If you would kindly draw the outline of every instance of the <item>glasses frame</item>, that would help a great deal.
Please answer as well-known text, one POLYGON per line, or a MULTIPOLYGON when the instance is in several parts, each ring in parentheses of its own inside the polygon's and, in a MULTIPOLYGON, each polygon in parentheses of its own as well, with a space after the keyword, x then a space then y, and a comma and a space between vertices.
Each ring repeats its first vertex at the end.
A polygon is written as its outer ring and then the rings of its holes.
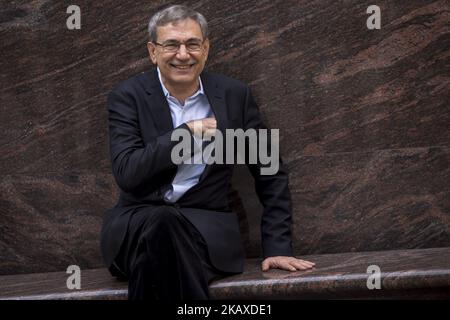
POLYGON ((176 53, 180 51, 181 45, 184 45, 187 52, 191 53, 194 52, 199 52, 203 50, 204 48, 203 46, 206 40, 206 39, 201 40, 200 47, 198 50, 190 50, 187 45, 188 42, 193 40, 194 39, 190 39, 182 42, 176 41, 178 43, 178 47, 174 51, 168 50, 165 48, 165 44, 164 43, 152 42, 154 45, 159 46, 162 48, 163 52, 172 53, 176 53))

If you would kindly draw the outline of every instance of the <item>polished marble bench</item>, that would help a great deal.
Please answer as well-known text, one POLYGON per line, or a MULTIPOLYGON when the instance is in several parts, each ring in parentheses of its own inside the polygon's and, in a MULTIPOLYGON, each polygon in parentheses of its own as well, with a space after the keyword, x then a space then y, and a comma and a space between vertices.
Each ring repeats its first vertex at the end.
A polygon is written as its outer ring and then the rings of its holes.
MULTIPOLYGON (((244 273, 214 282, 210 286, 211 296, 216 299, 373 299, 450 299, 450 248, 422 249, 382 251, 312 255, 299 257, 316 262, 316 266, 313 270, 292 272, 277 270, 261 272, 259 259, 246 260, 244 273), (368 289, 367 284, 370 274, 367 269, 372 265, 376 265, 381 269, 380 282, 380 289, 368 289)), ((111 300, 127 298, 127 282, 114 279, 106 269, 81 270, 81 290, 69 290, 66 286, 67 274, 63 272, 0 276, 0 299, 104 299, 111 300)))

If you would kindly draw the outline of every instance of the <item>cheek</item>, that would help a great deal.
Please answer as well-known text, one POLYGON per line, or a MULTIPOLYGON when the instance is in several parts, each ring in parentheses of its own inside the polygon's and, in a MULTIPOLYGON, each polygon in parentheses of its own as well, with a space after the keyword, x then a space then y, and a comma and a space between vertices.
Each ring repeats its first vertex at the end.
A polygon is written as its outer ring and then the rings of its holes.
POLYGON ((169 68, 170 67, 169 62, 171 61, 166 59, 162 59, 158 61, 158 65, 160 65, 166 68, 169 68))
POLYGON ((203 56, 198 59, 197 60, 199 65, 204 65, 206 61, 206 57, 203 56))

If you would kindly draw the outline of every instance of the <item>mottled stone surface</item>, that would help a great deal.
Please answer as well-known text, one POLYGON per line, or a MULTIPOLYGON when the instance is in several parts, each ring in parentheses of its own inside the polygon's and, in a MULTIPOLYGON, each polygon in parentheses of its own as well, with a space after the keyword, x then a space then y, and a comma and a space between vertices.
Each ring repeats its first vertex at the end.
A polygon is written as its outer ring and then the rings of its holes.
POLYGON ((450 192, 449 177, 450 149, 439 148, 383 150, 375 152, 344 154, 327 154, 320 156, 303 156, 290 163, 290 167, 298 167, 298 170, 291 170, 294 183, 292 191, 296 212, 303 213, 295 215, 294 241, 298 252, 316 253, 358 251, 388 249, 436 247, 448 244, 450 232, 450 192))
POLYGON ((102 266, 99 247, 100 229, 102 217, 101 213, 106 205, 114 206, 112 200, 116 193, 114 180, 110 174, 90 173, 49 173, 45 174, 25 175, 14 174, 4 175, 0 183, 0 211, 2 229, 0 247, 1 256, 0 261, 1 274, 29 273, 40 271, 59 271, 64 270, 70 265, 74 264, 84 268, 92 268, 92 266, 102 266))
MULTIPOLYGON (((261 272, 259 259, 249 259, 245 264, 245 273, 215 281, 209 286, 212 299, 282 299, 345 298, 359 299, 370 298, 381 298, 426 299, 433 298, 450 299, 450 248, 433 248, 431 249, 401 250, 392 251, 348 253, 301 256, 301 258, 317 262, 315 268, 310 270, 293 272, 278 270, 272 270, 261 272), (380 289, 369 290, 367 286, 368 279, 373 271, 367 271, 372 264, 380 267, 380 289)), ((68 275, 63 272, 40 274, 2 276, 0 284, 0 299, 127 299, 127 282, 115 280, 104 268, 93 270, 81 270, 81 290, 68 290, 66 284, 68 275)), ((369 280, 371 284, 375 284, 374 280, 369 280)))
MULTIPOLYGON (((366 27, 366 9, 372 1, 215 1, 183 1, 204 13, 210 22, 212 48, 208 63, 209 70, 229 75, 249 83, 268 125, 280 129, 282 154, 291 172, 291 187, 294 204, 294 241, 296 254, 436 247, 450 246, 450 107, 450 17, 449 1, 378 1, 382 14, 381 30, 368 31, 366 27)), ((64 269, 71 264, 94 268, 101 265, 98 243, 102 213, 116 202, 117 189, 111 176, 107 142, 106 94, 115 83, 150 67, 145 47, 147 18, 167 1, 77 1, 82 13, 81 30, 67 30, 66 23, 68 1, 22 0, 2 4, 0 11, 0 140, 3 149, 0 158, 0 274, 52 271, 64 269)), ((238 188, 248 214, 249 242, 246 247, 249 257, 260 255, 259 224, 260 208, 252 191, 251 177, 237 169, 238 188)))
POLYGON ((67 284, 68 274, 64 272, 56 272, 40 273, 20 275, 13 275, 1 276, 0 300, 9 299, 16 299, 14 300, 24 299, 31 300, 74 299, 78 300, 83 299, 126 299, 128 294, 127 282, 117 280, 111 276, 107 269, 102 268, 100 269, 80 270, 81 277, 80 280, 81 289, 68 289, 67 284))
MULTIPOLYGON (((265 2, 255 14, 271 12, 262 24, 255 19, 240 19, 247 11, 233 15, 233 19, 245 32, 224 36, 231 39, 234 48, 224 53, 217 52, 218 59, 212 62, 215 68, 249 82, 270 126, 280 128, 282 153, 291 173, 291 187, 294 203, 294 240, 296 254, 448 246, 450 242, 450 162, 449 154, 450 134, 450 73, 449 3, 445 1, 412 1, 407 3, 377 2, 382 11, 382 30, 369 31, 365 26, 367 2, 349 3, 322 1, 287 1, 280 5, 276 2, 265 2), (253 33, 249 44, 243 33, 253 33)), ((251 225, 258 226, 260 207, 250 185, 239 184, 238 189, 243 194, 251 225)), ((250 256, 260 255, 259 227, 250 230, 251 247, 250 256)))
POLYGON ((313 255, 298 257, 316 263, 315 267, 309 270, 292 272, 280 270, 270 270, 266 272, 261 272, 259 259, 250 259, 246 264, 244 273, 221 280, 212 284, 210 288, 212 295, 217 299, 276 299, 349 298, 353 299, 366 298, 418 298, 422 299, 439 297, 450 299, 450 248, 433 248, 429 249, 401 250, 313 255), (373 275, 373 271, 368 271, 369 266, 376 266, 380 268, 380 289, 369 290, 367 286, 369 275, 373 275))

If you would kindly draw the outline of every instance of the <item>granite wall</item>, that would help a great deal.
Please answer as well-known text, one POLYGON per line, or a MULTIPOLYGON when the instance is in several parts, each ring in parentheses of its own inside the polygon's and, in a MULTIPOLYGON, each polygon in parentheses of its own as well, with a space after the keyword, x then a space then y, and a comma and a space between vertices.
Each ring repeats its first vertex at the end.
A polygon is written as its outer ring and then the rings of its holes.
MULTIPOLYGON (((280 1, 183 1, 209 18, 212 46, 207 69, 229 75, 249 83, 268 125, 280 129, 282 155, 291 173, 290 183, 294 206, 294 241, 296 254, 450 246, 450 5, 448 1, 280 1), (381 7, 381 30, 368 30, 366 9, 371 3, 381 7)), ((111 173, 107 141, 106 95, 115 83, 150 67, 146 51, 146 22, 155 10, 174 1, 71 1, 23 0, 12 2, 3 1, 0 7, 0 141, 2 148, 0 159, 0 274, 64 270, 70 263, 89 268, 102 266, 98 244, 103 211, 115 204, 117 189, 111 173), (71 3, 81 7, 81 30, 68 30, 66 9, 71 3)), ((260 207, 252 190, 251 179, 244 168, 237 168, 235 178, 244 183, 235 184, 247 209, 251 243, 247 246, 248 256, 258 256, 260 207)))

